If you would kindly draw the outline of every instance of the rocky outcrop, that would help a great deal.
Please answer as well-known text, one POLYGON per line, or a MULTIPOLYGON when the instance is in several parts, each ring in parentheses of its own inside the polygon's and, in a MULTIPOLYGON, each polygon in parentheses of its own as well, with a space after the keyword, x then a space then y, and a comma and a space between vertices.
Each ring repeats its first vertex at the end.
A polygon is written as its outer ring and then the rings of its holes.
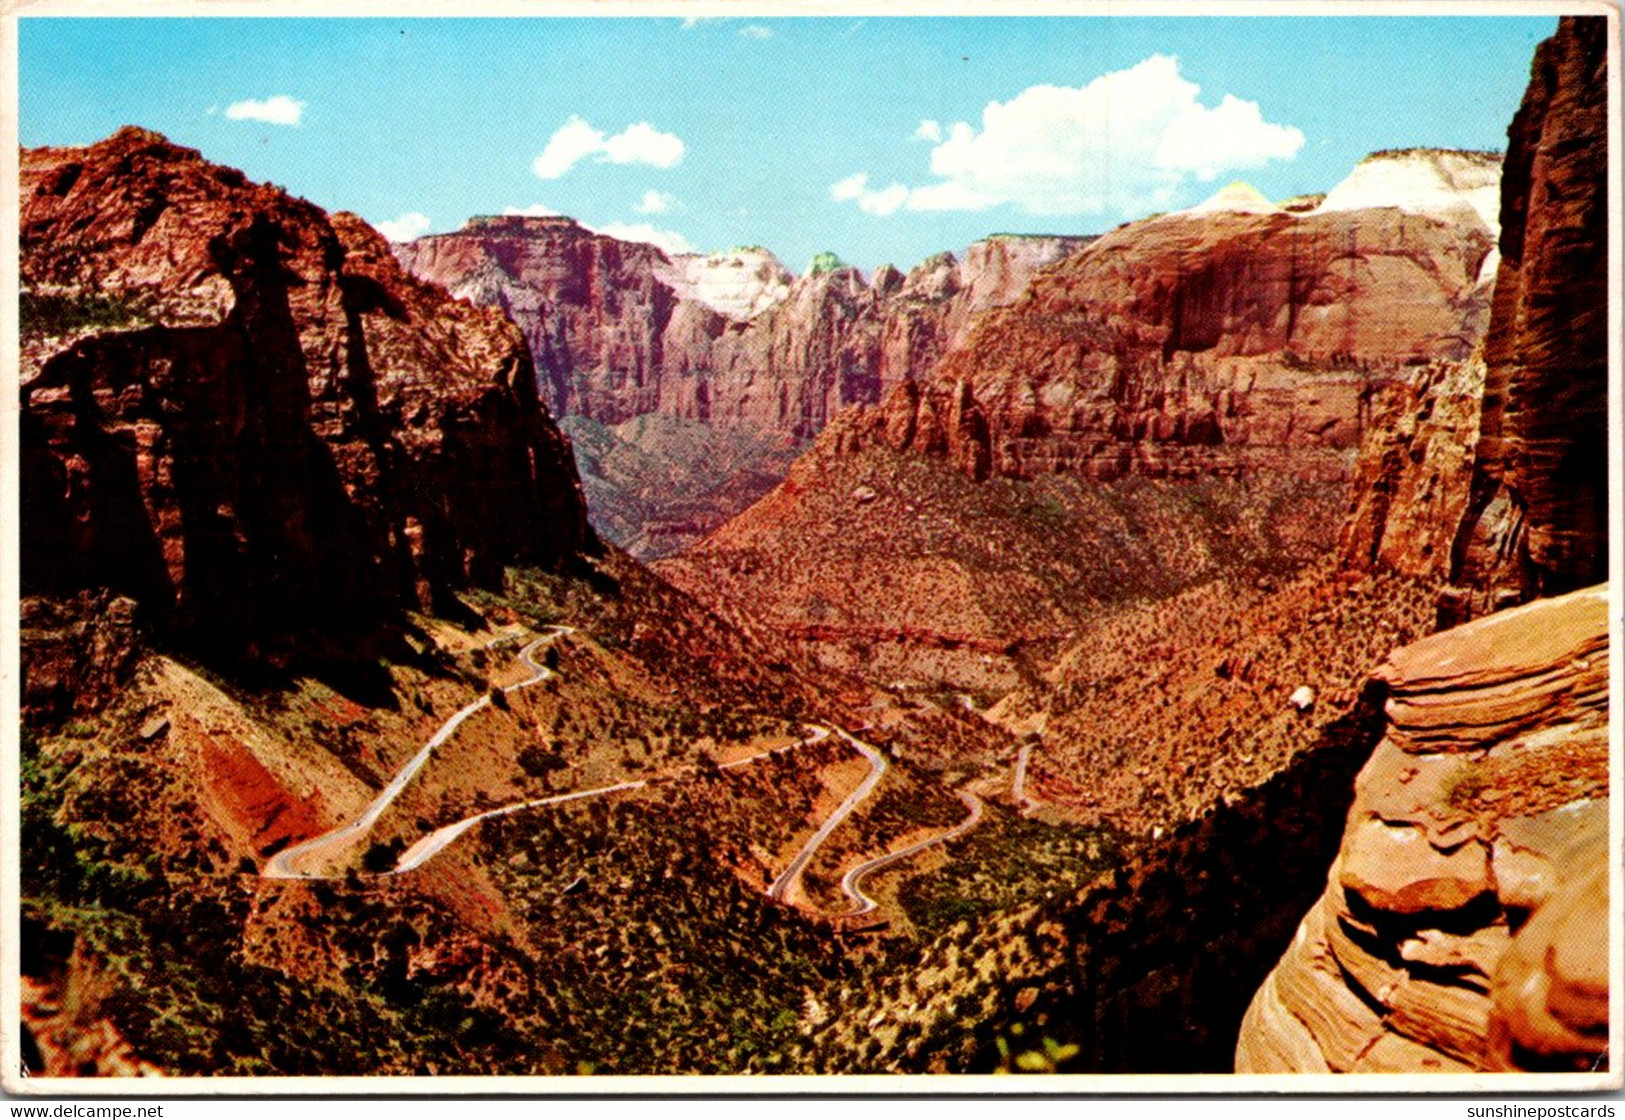
POLYGON ((681 299, 699 302, 733 320, 747 320, 779 303, 788 295, 794 278, 770 251, 760 246, 741 246, 722 252, 707 254, 678 254, 670 257, 667 267, 655 269, 659 278, 671 286, 681 299))
POLYGON ((105 591, 85 592, 66 598, 25 597, 19 607, 19 640, 28 657, 20 704, 24 722, 32 726, 51 725, 96 711, 116 698, 125 687, 140 658, 140 632, 137 624, 138 604, 129 598, 114 596, 105 591))
POLYGON ((1402 149, 1374 152, 1359 162, 1351 174, 1324 196, 1315 209, 1321 213, 1391 207, 1410 212, 1461 220, 1466 209, 1498 236, 1502 158, 1499 153, 1436 149, 1402 149))
POLYGON ((1599 587, 1529 604, 1422 640, 1397 651, 1375 676, 1388 690, 1386 733, 1355 782, 1355 799, 1325 893, 1248 1009, 1237 1050, 1238 1072, 1409 1072, 1485 1070, 1598 1070, 1606 1060, 1608 1015, 1608 598, 1599 587))
POLYGON ((474 217, 461 232, 423 237, 394 249, 408 271, 478 305, 500 308, 520 327, 534 357, 539 385, 548 405, 559 414, 580 413, 610 425, 657 408, 666 344, 682 340, 672 360, 680 365, 690 347, 702 353, 724 324, 723 315, 698 303, 672 324, 678 298, 672 287, 655 276, 670 263, 656 246, 598 235, 566 217, 474 217))
POLYGON ((1606 589, 1573 590, 1606 576, 1606 74, 1606 21, 1568 17, 1537 51, 1529 91, 1511 127, 1500 206, 1501 252, 1490 324, 1481 354, 1464 365, 1424 370, 1378 399, 1342 544, 1346 565, 1381 566, 1452 584, 1439 601, 1442 626, 1477 618, 1395 652, 1377 677, 1389 691, 1387 732, 1356 782, 1356 799, 1326 891, 1250 1007, 1236 1053, 1243 1071, 1600 1070, 1608 1047, 1608 610, 1606 589))
POLYGON ((64 594, 101 586, 129 594, 162 626, 235 655, 278 656, 298 646, 338 656, 402 604, 427 605, 456 587, 497 579, 507 563, 558 564, 592 542, 568 445, 537 398, 533 368, 523 340, 499 314, 462 303, 402 272, 383 238, 352 215, 333 215, 140 129, 127 128, 95 146, 24 151, 21 163, 21 270, 24 312, 21 399, 22 582, 25 594, 64 594))
POLYGON ((1537 51, 1527 94, 1511 125, 1503 181, 1501 256, 1491 325, 1484 347, 1487 374, 1470 505, 1455 541, 1452 583, 1440 607, 1443 621, 1456 622, 1534 597, 1587 586, 1607 576, 1608 193, 1607 188, 1607 19, 1569 16, 1537 51))
POLYGON ((1494 240, 1487 225, 1465 203, 1443 216, 1395 207, 1297 212, 1226 202, 1223 191, 1214 206, 1150 219, 1119 228, 1036 278, 1016 304, 981 317, 925 384, 901 387, 878 412, 853 420, 840 435, 852 444, 880 438, 894 448, 946 455, 974 477, 1077 472, 1096 479, 1236 474, 1261 464, 1277 469, 1341 472, 1361 437, 1369 389, 1413 366, 1468 357, 1484 329, 1488 304, 1480 272, 1494 240), (1337 460, 1334 466, 1315 465, 1327 452, 1337 460))
POLYGON ((1440 586, 1450 575, 1454 538, 1469 505, 1475 453, 1479 439, 1485 372, 1481 354, 1467 360, 1431 363, 1408 372, 1404 378, 1379 387, 1370 395, 1365 436, 1350 485, 1350 506, 1339 536, 1339 555, 1343 566, 1357 571, 1382 567, 1440 586))
MULTIPOLYGON (((971 245, 962 260, 946 252, 927 259, 905 275, 888 264, 868 278, 830 254, 820 254, 804 276, 794 279, 767 250, 746 246, 715 254, 666 256, 657 248, 592 232, 567 217, 473 218, 461 232, 429 236, 394 248, 408 270, 478 304, 502 308, 519 325, 536 357, 539 389, 556 413, 614 429, 651 414, 714 429, 735 446, 755 441, 759 455, 733 456, 717 488, 731 496, 697 511, 685 493, 593 486, 594 522, 608 538, 645 556, 663 555, 702 536, 783 476, 786 449, 812 439, 843 409, 879 403, 894 387, 924 379, 980 312, 1015 301, 1037 271, 1087 244, 1087 237, 998 235, 971 245)), ((639 474, 685 473, 684 463, 648 461, 639 474)))

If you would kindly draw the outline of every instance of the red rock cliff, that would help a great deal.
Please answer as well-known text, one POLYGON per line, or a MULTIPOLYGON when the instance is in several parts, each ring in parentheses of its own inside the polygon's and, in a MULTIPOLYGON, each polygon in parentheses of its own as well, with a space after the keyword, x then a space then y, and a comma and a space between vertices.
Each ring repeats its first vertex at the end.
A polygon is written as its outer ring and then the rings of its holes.
POLYGON ((26 595, 106 586, 133 596, 168 626, 240 653, 355 638, 391 609, 459 586, 497 578, 505 562, 558 563, 592 541, 568 446, 537 399, 533 367, 521 336, 499 314, 458 302, 403 273, 383 239, 353 215, 333 215, 143 130, 128 128, 91 147, 24 151, 21 162, 23 588, 26 595))
POLYGON ((1345 559, 1454 581, 1440 603, 1442 624, 1470 620, 1396 651, 1376 675, 1388 693, 1386 733, 1361 773, 1327 889, 1254 999, 1243 1023, 1235 1062, 1243 1072, 1598 1071, 1605 1067, 1609 1041, 1609 847, 1609 601, 1606 585, 1571 590, 1606 575, 1606 100, 1607 20, 1589 17, 1562 19, 1557 34, 1537 49, 1528 93, 1511 127, 1501 195, 1502 256, 1484 353, 1460 367, 1428 371, 1391 400, 1366 448, 1352 515, 1343 533, 1345 559))
POLYGON ((1505 605, 1589 585, 1607 576, 1608 201, 1607 196, 1607 20, 1601 17, 1566 17, 1557 34, 1537 49, 1528 91, 1510 127, 1503 183, 1501 255, 1491 326, 1483 348, 1487 371, 1470 506, 1455 541, 1451 588, 1440 609, 1445 622, 1461 621, 1505 605))
POLYGON ((425 237, 395 248, 407 269, 479 304, 502 307, 521 328, 535 353, 543 392, 554 409, 612 425, 654 411, 726 428, 809 439, 846 405, 875 403, 897 383, 923 377, 962 333, 972 314, 1014 300, 1035 271, 1087 243, 1083 237, 997 237, 973 245, 962 262, 947 253, 928 259, 905 276, 887 265, 868 282, 855 270, 836 267, 793 280, 765 250, 742 249, 708 258, 667 256, 655 247, 591 232, 569 218, 474 218, 459 232, 425 237))
POLYGON ((1374 379, 1397 376, 1406 366, 1468 355, 1484 325, 1479 269, 1491 247, 1489 230, 1468 211, 1453 217, 1386 208, 1308 213, 1209 211, 1199 209, 1124 226, 1038 276, 1015 304, 982 316, 924 385, 894 391, 879 415, 854 422, 854 439, 881 437, 895 448, 946 454, 973 476, 1078 472, 1097 478, 1237 473, 1252 462, 1302 451, 1342 452, 1359 445, 1365 394, 1374 379))
MULTIPOLYGON (((407 270, 481 306, 500 307, 521 328, 532 351, 547 402, 558 414, 580 413, 611 425, 657 408, 668 325, 678 300, 672 288, 655 277, 666 258, 657 247, 592 233, 569 218, 508 216, 472 219, 462 232, 424 237, 395 249, 407 270)), ((712 312, 674 332, 702 349, 721 328, 722 317, 712 312)))

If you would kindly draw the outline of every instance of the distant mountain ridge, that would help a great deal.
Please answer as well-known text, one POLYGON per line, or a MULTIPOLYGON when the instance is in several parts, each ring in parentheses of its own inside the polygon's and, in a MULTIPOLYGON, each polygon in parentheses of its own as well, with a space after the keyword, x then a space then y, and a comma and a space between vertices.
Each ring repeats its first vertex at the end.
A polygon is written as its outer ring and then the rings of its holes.
MULTIPOLYGON (((768 250, 749 246, 709 255, 667 255, 654 246, 596 233, 567 217, 477 217, 456 233, 430 235, 393 248, 408 270, 478 304, 502 309, 519 325, 535 358, 539 390, 558 416, 578 416, 612 429, 642 415, 661 415, 760 440, 766 459, 736 463, 746 503, 775 479, 760 470, 782 456, 766 449, 811 440, 844 408, 879 402, 894 385, 924 377, 963 333, 974 314, 1017 298, 1034 272, 1088 243, 1088 237, 999 236, 973 244, 962 259, 938 253, 906 274, 886 265, 868 279, 831 254, 803 277, 792 277, 768 250)), ((684 497, 682 509, 665 509, 655 488, 634 483, 647 497, 631 504, 619 502, 617 489, 596 488, 598 523, 610 539, 651 557, 704 534, 740 508, 737 497, 708 513, 684 497), (678 520, 693 526, 678 537, 645 534, 645 525, 678 520)), ((629 463, 647 451, 620 457, 629 463)))
MULTIPOLYGON (((880 405, 844 409, 774 491, 659 569, 680 586, 720 609, 764 619, 829 663, 968 688, 1007 688, 1055 653, 1083 616, 1117 599, 1161 595, 1254 565, 1290 569, 1329 547, 1361 445, 1386 386, 1462 363, 1483 338, 1493 287, 1483 274, 1495 238, 1471 205, 1417 214, 1396 205, 1324 212, 1261 206, 1256 190, 1224 188, 1213 206, 1130 222, 1032 274, 1017 297, 969 316, 959 341, 922 375, 895 384, 880 405), (1015 482, 1006 508, 944 524, 970 491, 939 476, 946 470, 974 483, 1015 482)), ((908 279, 918 286, 930 275, 924 263, 908 279)))

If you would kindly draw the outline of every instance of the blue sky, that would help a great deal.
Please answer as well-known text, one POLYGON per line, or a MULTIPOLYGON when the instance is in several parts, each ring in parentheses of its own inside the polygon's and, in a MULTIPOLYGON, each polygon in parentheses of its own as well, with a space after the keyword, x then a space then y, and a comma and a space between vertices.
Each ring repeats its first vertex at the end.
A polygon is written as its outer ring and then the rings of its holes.
POLYGON ((1144 213, 1192 204, 1238 177, 1276 198, 1329 189, 1369 150, 1413 145, 1501 149, 1537 43, 1555 29, 1556 17, 1079 18, 389 19, 19 19, 19 132, 24 146, 89 143, 134 122, 331 209, 350 209, 395 231, 456 229, 471 215, 530 208, 568 214, 594 227, 708 250, 763 243, 796 271, 825 249, 867 269, 889 261, 905 268, 937 250, 958 250, 988 232, 1097 232, 1144 213))

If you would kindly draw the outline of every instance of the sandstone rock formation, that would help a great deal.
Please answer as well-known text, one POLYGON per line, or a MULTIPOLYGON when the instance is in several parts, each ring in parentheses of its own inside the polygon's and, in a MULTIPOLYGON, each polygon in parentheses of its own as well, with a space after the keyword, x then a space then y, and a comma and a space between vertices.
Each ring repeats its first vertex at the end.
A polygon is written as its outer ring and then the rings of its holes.
POLYGON ((727 251, 709 254, 676 254, 665 268, 656 267, 657 276, 672 287, 680 298, 699 302, 731 319, 747 320, 781 302, 788 294, 794 278, 770 251, 759 246, 740 246, 727 251))
POLYGON ((1341 472, 1360 441, 1369 391, 1416 365, 1468 357, 1485 328, 1488 295, 1480 277, 1493 240, 1491 230, 1466 201, 1442 214, 1393 205, 1294 212, 1260 205, 1246 190, 1228 188, 1208 205, 1123 226, 1037 277, 1017 303, 981 317, 926 383, 902 386, 879 411, 844 424, 840 438, 853 445, 880 438, 892 447, 945 455, 973 477, 1078 472, 1097 479, 1236 474, 1256 467, 1341 472))
POLYGON ((473 218, 462 231, 420 238, 395 249, 407 269, 479 304, 503 307, 521 328, 535 353, 543 394, 558 414, 578 414, 610 426, 653 412, 761 434, 811 438, 846 404, 877 402, 892 385, 924 375, 961 333, 971 314, 1015 300, 1035 271, 1086 244, 1087 238, 998 236, 974 244, 961 262, 948 253, 930 258, 906 275, 886 265, 869 280, 828 253, 802 278, 793 278, 767 250, 747 246, 716 254, 667 256, 654 246, 597 234, 566 217, 473 218))
POLYGON ((1356 781, 1356 797, 1326 891, 1248 1010, 1237 1052, 1238 1072, 1403 1072, 1489 1070, 1595 1070, 1606 1057, 1608 1013, 1608 613, 1606 589, 1596 588, 1526 605, 1424 639, 1397 651, 1376 675, 1389 691, 1387 732, 1356 781))
POLYGON ((1478 618, 1397 651, 1377 676, 1390 691, 1388 732, 1363 770, 1329 887, 1247 1012, 1236 1057, 1240 1070, 1597 1070, 1607 1058, 1608 986, 1608 614, 1606 589, 1573 590, 1606 576, 1606 74, 1606 20, 1567 17, 1536 53, 1529 90, 1511 128, 1500 199, 1501 255, 1488 334, 1480 355, 1463 365, 1425 370, 1378 402, 1342 544, 1345 562, 1453 582, 1439 601, 1441 625, 1478 618))
MULTIPOLYGON (((1499 263, 1491 325, 1480 352, 1465 364, 1432 363, 1372 392, 1367 436, 1340 545, 1345 562, 1357 568, 1376 563, 1414 576, 1451 582, 1441 600, 1440 621, 1447 625, 1540 595, 1569 590, 1606 577, 1606 311, 1604 34, 1597 21, 1569 20, 1540 52, 1529 93, 1510 131, 1501 226, 1499 263)), ((1344 201, 1382 185, 1417 208, 1451 209, 1444 182, 1450 169, 1400 152, 1410 170, 1351 176, 1344 201)), ((1477 189, 1470 194, 1475 210, 1485 210, 1477 189)))
MULTIPOLYGON (((924 379, 982 311, 1013 302, 1038 270, 1083 247, 1088 237, 997 235, 971 245, 962 260, 946 252, 927 259, 905 275, 888 264, 868 279, 832 254, 821 254, 803 277, 793 278, 767 250, 747 246, 712 255, 666 255, 654 246, 597 234, 566 217, 475 218, 455 233, 428 236, 394 248, 408 270, 480 305, 500 307, 519 325, 535 355, 541 393, 556 413, 600 425, 598 443, 638 417, 654 415, 733 433, 732 443, 755 441, 759 455, 731 457, 714 502, 695 504, 691 486, 666 495, 641 487, 593 486, 594 522, 609 539, 646 557, 661 556, 704 535, 766 491, 784 472, 785 451, 815 437, 843 408, 876 404, 897 385, 924 379)), ((605 447, 596 458, 646 462, 645 476, 683 472, 683 464, 652 461, 645 446, 605 447)))
POLYGON ((1457 621, 1540 595, 1558 593, 1593 583, 1607 576, 1608 197, 1606 177, 1608 23, 1602 17, 1570 17, 1538 48, 1526 97, 1509 130, 1501 220, 1501 255, 1492 322, 1484 347, 1488 371, 1469 511, 1456 537, 1451 589, 1440 608, 1445 621, 1457 621))
MULTIPOLYGON (((935 360, 887 359, 880 368, 910 373, 875 388, 888 394, 880 407, 844 410, 778 488, 661 571, 704 602, 753 615, 842 668, 956 682, 957 687, 1009 689, 1039 656, 1054 655, 1088 610, 1131 594, 1170 594, 1272 554, 1280 570, 1290 570, 1324 546, 1358 448, 1374 418, 1399 439, 1401 421, 1428 426, 1405 411, 1415 386, 1456 387, 1476 418, 1470 356, 1483 333, 1489 299, 1482 268, 1492 246, 1491 230, 1467 201, 1437 209, 1435 196, 1412 189, 1367 209, 1289 212, 1234 184, 1194 210, 1126 225, 1037 273, 1014 302, 965 316, 960 339, 935 360), (1004 495, 1010 507, 985 519, 965 514, 982 502, 898 460, 948 465, 970 481, 1050 482, 1004 495), (937 531, 937 502, 954 491, 960 523, 951 537, 937 531), (881 499, 856 509, 847 497, 862 484, 881 499), (1089 559, 1052 555, 1062 539, 1089 559), (1000 606, 975 616, 969 605, 984 601, 1000 606), (1196 516, 1164 520, 1172 505, 1196 516)), ((890 306, 892 337, 912 334, 914 355, 940 352, 939 292, 951 291, 959 273, 944 260, 924 263, 907 277, 876 275, 874 288, 896 287, 890 306)), ((1409 501, 1424 479, 1381 490, 1381 459, 1364 463, 1374 497, 1409 501)), ((1448 500, 1457 516, 1466 505, 1466 456, 1437 456, 1459 476, 1448 500)), ((1461 444, 1456 412, 1441 406, 1434 421, 1461 444)), ((1448 528, 1427 546, 1436 565, 1448 559, 1448 528)), ((751 326, 791 313, 796 294, 751 326)), ((1349 549, 1380 550, 1377 528, 1349 549)), ((815 278, 832 290, 849 274, 833 271, 815 278)), ((1449 166, 1454 152, 1428 157, 1449 166)))
POLYGON ((656 279, 655 268, 669 265, 663 253, 654 246, 595 234, 567 217, 476 217, 457 233, 427 236, 394 248, 408 271, 480 306, 499 307, 520 327, 534 357, 540 386, 548 405, 559 414, 581 413, 611 424, 657 408, 666 331, 701 349, 722 328, 722 315, 701 305, 671 324, 678 299, 670 286, 656 279))
POLYGON ((1498 153, 1435 149, 1402 149, 1375 152, 1359 162, 1351 174, 1328 192, 1315 209, 1321 213, 1388 207, 1460 220, 1468 209, 1494 233, 1499 235, 1501 157, 1498 153))
POLYGON ((271 655, 321 635, 335 655, 402 603, 425 604, 451 588, 497 579, 504 563, 559 563, 592 541, 568 445, 537 398, 532 364, 521 336, 499 314, 462 303, 402 272, 384 239, 352 215, 333 215, 140 129, 128 128, 91 147, 25 150, 21 163, 23 589, 26 595, 106 587, 131 595, 160 624, 236 655, 271 655))
POLYGON ((1440 585, 1450 576, 1454 539, 1468 508, 1475 452, 1478 445, 1486 370, 1481 353, 1463 361, 1434 362, 1410 371, 1406 377, 1378 388, 1369 398, 1366 434, 1351 482, 1349 511, 1340 530, 1339 553, 1343 566, 1357 570, 1381 567, 1440 585))

